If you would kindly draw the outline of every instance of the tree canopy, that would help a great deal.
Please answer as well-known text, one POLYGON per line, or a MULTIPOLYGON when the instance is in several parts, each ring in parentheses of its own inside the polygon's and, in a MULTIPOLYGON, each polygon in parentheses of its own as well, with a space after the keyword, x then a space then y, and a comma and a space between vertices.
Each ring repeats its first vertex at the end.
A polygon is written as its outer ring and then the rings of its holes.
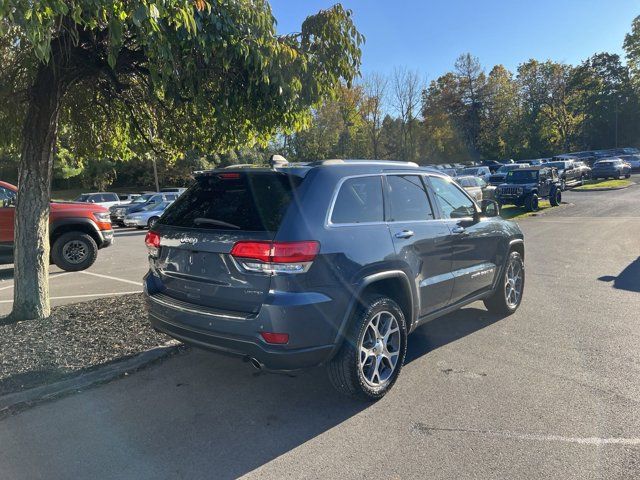
POLYGON ((192 149, 216 153, 267 141, 279 132, 290 133, 310 123, 310 110, 332 94, 341 81, 349 85, 359 73, 362 37, 354 25, 350 12, 338 4, 305 19, 298 33, 278 36, 269 3, 265 0, 41 0, 0 0, 0 119, 10 126, 0 135, 0 154, 20 151, 19 188, 16 211, 14 315, 24 319, 48 316, 48 213, 54 151, 61 160, 70 149, 75 158, 61 170, 77 167, 80 162, 105 159, 120 160, 153 152, 157 157, 177 157, 192 149))

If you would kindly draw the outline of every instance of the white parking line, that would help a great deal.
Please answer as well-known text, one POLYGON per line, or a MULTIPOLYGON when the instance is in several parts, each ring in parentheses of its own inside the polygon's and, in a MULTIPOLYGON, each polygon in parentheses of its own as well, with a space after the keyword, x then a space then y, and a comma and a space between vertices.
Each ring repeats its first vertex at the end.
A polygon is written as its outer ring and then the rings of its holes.
POLYGON ((550 442, 557 442, 599 446, 606 445, 615 445, 636 446, 640 445, 640 438, 610 437, 575 437, 555 435, 534 434, 505 431, 496 431, 472 429, 454 428, 447 428, 429 427, 422 424, 418 424, 413 427, 416 433, 424 434, 436 432, 459 434, 468 434, 509 439, 550 442))
MULTIPOLYGON (((50 297, 50 300, 76 299, 83 298, 98 297, 115 296, 133 294, 142 293, 142 289, 138 291, 118 292, 110 293, 88 294, 76 295, 70 296, 66 296, 50 297)), ((13 303, 13 300, 0 300, 0 303, 13 303)))
POLYGON ((80 273, 93 276, 111 280, 118 281, 138 286, 142 286, 142 279, 138 282, 133 281, 116 277, 100 274, 86 271, 82 271, 78 273, 80 273))
MULTIPOLYGON (((50 274, 49 278, 51 281, 51 279, 66 275, 68 275, 75 272, 56 272, 58 273, 54 273, 50 274)), ((0 288, 0 292, 1 291, 13 288, 14 287, 13 283, 12 285, 10 285, 0 288)))

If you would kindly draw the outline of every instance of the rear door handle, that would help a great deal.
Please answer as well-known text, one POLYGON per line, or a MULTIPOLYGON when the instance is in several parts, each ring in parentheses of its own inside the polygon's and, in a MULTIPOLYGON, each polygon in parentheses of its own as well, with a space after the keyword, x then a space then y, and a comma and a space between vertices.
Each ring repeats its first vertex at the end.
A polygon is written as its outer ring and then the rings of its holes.
POLYGON ((461 226, 455 226, 454 228, 453 226, 452 233, 455 234, 460 234, 465 232, 465 228, 461 226))
POLYGON ((414 234, 414 232, 410 230, 404 230, 400 232, 397 232, 395 235, 396 238, 401 239, 406 239, 412 237, 414 234))

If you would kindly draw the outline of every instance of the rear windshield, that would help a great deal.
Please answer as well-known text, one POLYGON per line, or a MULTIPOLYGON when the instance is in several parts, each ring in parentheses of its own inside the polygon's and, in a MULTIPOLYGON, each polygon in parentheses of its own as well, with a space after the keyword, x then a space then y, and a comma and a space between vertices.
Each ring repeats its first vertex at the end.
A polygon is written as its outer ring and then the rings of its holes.
POLYGON ((194 184, 167 209, 159 223, 178 227, 223 230, 264 231, 277 231, 295 190, 301 182, 301 178, 273 172, 254 172, 250 173, 224 173, 199 177, 194 184))

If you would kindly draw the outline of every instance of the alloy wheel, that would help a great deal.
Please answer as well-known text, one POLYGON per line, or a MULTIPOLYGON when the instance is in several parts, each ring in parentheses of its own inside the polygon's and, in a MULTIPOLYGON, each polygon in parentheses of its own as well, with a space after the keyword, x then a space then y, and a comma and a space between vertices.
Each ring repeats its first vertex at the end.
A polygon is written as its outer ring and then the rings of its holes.
POLYGON ((359 345, 359 367, 366 383, 374 387, 379 387, 389 381, 397 367, 401 344, 400 330, 397 318, 389 310, 376 313, 368 323, 359 345))
POLYGON ((512 259, 508 266, 505 278, 505 294, 506 302, 510 308, 514 308, 518 306, 522 294, 523 278, 522 263, 517 259, 512 259))
POLYGON ((72 264, 78 264, 83 262, 87 257, 89 252, 89 248, 87 244, 80 240, 71 240, 64 245, 62 249, 62 254, 64 259, 68 262, 72 264))

